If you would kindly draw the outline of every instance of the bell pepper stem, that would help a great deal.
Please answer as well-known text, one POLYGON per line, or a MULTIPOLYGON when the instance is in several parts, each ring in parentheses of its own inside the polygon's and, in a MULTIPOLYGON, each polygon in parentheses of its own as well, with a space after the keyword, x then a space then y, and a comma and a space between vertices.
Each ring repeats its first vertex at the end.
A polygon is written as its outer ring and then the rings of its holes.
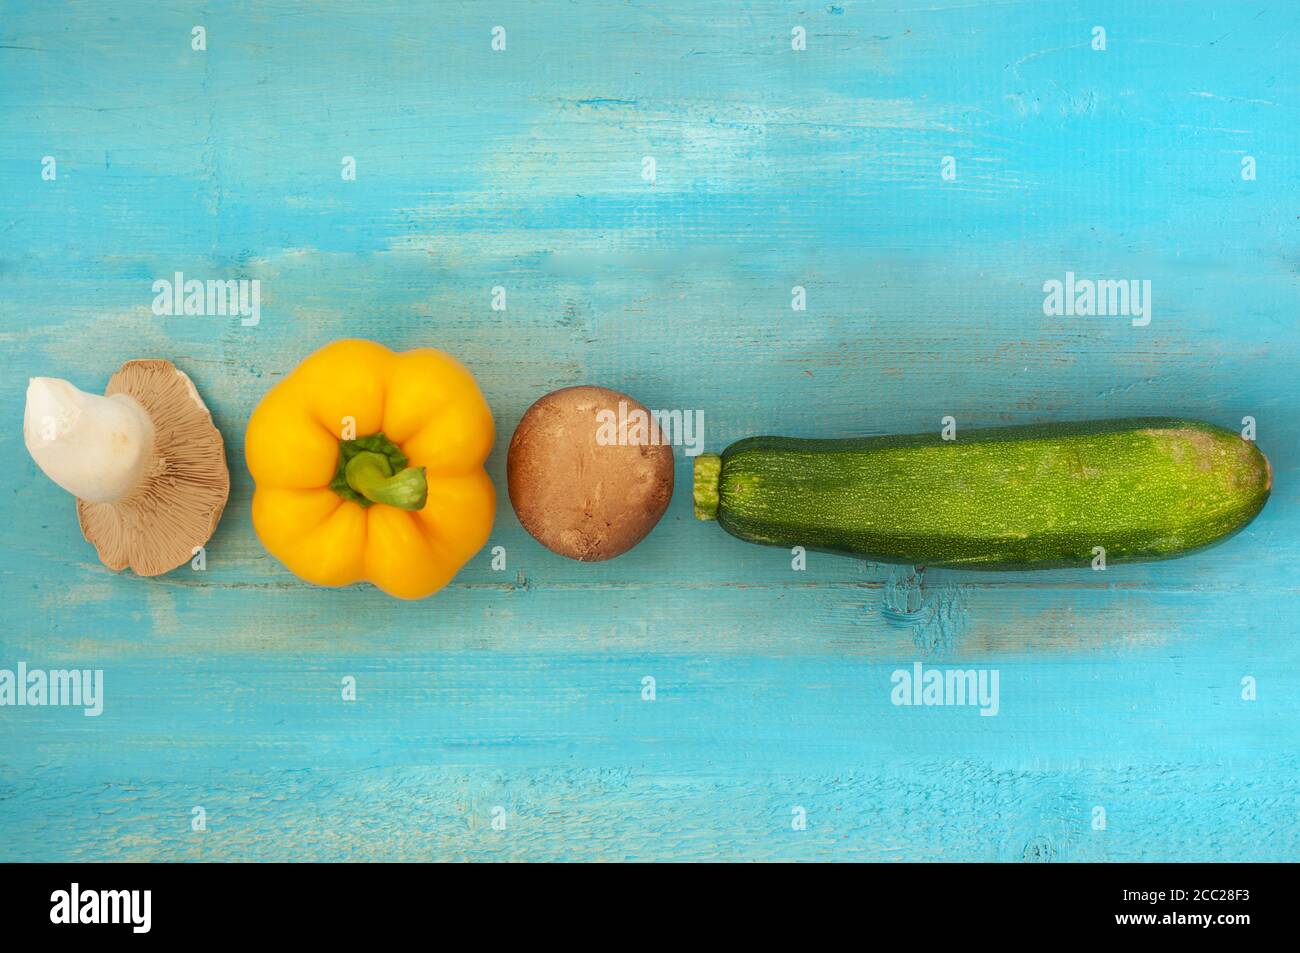
POLYGON ((346 481, 353 490, 372 502, 384 504, 405 510, 417 511, 424 508, 427 497, 427 482, 424 467, 408 467, 394 474, 388 458, 377 452, 365 451, 356 454, 347 464, 345 470, 346 481))

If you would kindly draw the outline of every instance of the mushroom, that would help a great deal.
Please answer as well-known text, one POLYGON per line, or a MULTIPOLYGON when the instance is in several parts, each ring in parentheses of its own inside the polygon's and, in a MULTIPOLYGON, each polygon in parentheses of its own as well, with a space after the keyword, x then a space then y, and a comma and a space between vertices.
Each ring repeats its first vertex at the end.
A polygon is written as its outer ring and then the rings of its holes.
POLYGON ((510 500, 524 528, 547 549, 578 561, 599 561, 616 557, 639 543, 657 524, 670 502, 674 483, 673 450, 663 442, 658 426, 643 405, 625 394, 592 385, 564 388, 543 396, 526 411, 512 437, 506 462, 510 500))
POLYGON ((229 495, 229 480, 222 438, 190 378, 167 360, 129 360, 111 377, 103 397, 82 392, 64 379, 33 377, 28 385, 24 424, 25 445, 46 476, 77 497, 78 520, 85 538, 94 545, 103 564, 116 571, 128 566, 140 576, 158 576, 190 560, 213 534, 229 495))

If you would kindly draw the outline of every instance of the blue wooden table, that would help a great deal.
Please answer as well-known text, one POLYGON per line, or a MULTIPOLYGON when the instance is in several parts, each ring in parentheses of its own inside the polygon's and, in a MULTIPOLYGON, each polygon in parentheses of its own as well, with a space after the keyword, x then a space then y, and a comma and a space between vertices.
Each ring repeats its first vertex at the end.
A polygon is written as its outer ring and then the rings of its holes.
POLYGON ((9 465, 0 497, 1 667, 103 669, 103 715, 56 707, 0 707, 0 859, 453 859, 1282 860, 1300 856, 1300 744, 1298 216, 1300 8, 1292 4, 851 2, 811 6, 763 1, 715 4, 7 3, 0 24, 0 448, 9 465), (611 563, 581 565, 547 553, 522 530, 504 495, 505 444, 525 408, 547 390, 584 381, 630 392, 651 408, 702 409, 709 452, 751 433, 837 436, 1096 417, 1175 413, 1239 429, 1249 416, 1274 469, 1274 497, 1251 527, 1219 548, 1169 563, 1018 575, 903 570, 746 545, 691 517, 689 459, 678 450, 677 495, 647 542, 611 563), (242 431, 257 399, 313 348, 344 335, 449 350, 473 368, 496 415, 499 439, 489 464, 502 501, 490 545, 439 595, 405 604, 364 585, 331 591, 301 583, 263 551, 251 527, 242 431), (195 379, 227 441, 233 492, 205 564, 149 580, 107 572, 78 532, 73 503, 25 455, 20 426, 27 377, 57 375, 94 391, 132 357, 168 357, 195 379), (999 673, 999 712, 893 704, 893 673, 916 664, 999 673), (153 282, 174 276, 260 281, 261 319, 153 314, 153 282), (1151 281, 1150 317, 1045 314, 1044 284, 1076 278, 1151 281))

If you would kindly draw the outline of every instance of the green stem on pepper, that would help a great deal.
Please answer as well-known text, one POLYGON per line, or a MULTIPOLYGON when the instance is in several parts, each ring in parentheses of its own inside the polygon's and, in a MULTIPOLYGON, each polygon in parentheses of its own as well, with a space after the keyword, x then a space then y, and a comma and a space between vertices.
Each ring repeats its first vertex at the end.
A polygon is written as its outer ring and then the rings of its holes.
POLYGON ((367 437, 341 442, 339 460, 335 476, 330 485, 331 489, 344 499, 357 503, 364 508, 379 503, 414 512, 424 508, 427 498, 427 481, 424 467, 407 467, 408 459, 397 446, 381 432, 367 437))

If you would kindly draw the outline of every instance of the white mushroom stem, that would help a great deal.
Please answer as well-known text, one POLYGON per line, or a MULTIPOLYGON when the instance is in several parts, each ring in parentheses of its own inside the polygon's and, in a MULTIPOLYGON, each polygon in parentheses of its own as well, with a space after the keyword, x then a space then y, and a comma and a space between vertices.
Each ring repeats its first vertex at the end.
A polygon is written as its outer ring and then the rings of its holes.
POLYGON ((134 398, 121 393, 106 397, 82 392, 65 380, 41 377, 29 380, 24 421, 25 442, 30 455, 51 480, 80 499, 96 503, 111 503, 123 498, 139 485, 147 473, 153 453, 154 427, 151 418, 134 398))

